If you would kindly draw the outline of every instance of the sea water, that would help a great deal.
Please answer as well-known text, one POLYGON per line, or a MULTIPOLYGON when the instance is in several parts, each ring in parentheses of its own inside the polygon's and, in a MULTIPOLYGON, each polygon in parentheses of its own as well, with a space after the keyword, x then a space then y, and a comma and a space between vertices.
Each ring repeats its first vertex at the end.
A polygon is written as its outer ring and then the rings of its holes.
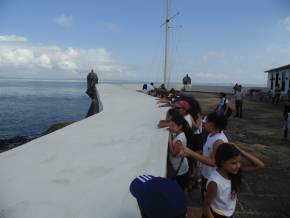
POLYGON ((52 125, 59 122, 74 121, 78 121, 85 118, 87 112, 90 105, 90 98, 85 94, 86 88, 86 81, 56 81, 46 80, 38 81, 18 79, 0 79, 0 139, 10 138, 18 136, 37 136, 46 130, 52 125))

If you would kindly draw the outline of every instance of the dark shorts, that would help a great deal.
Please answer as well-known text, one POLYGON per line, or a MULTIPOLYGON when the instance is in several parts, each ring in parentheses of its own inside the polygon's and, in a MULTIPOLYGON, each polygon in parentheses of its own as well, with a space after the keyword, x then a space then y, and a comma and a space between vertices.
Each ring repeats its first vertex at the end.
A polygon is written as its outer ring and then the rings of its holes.
POLYGON ((184 189, 185 191, 185 187, 186 188, 188 184, 189 176, 188 172, 182 175, 179 175, 174 178, 178 184, 179 184, 183 191, 184 189))
POLYGON ((201 186, 201 194, 202 200, 204 200, 206 192, 206 186, 208 179, 207 179, 204 177, 202 177, 201 186))

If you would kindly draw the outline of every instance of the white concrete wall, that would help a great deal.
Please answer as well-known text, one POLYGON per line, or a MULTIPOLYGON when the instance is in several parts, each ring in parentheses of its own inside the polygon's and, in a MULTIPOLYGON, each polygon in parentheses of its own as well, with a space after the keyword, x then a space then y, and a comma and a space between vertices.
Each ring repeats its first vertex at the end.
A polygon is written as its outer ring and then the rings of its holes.
POLYGON ((165 116, 166 108, 157 108, 154 98, 116 85, 100 85, 98 88, 104 109, 101 113, 71 125, 67 127, 14 149, 0 154, 0 217, 11 218, 123 218, 133 218, 140 217, 136 201, 129 192, 129 185, 133 178, 141 174, 149 174, 157 176, 164 176, 166 169, 167 143, 168 134, 166 130, 157 129, 157 122, 165 116))

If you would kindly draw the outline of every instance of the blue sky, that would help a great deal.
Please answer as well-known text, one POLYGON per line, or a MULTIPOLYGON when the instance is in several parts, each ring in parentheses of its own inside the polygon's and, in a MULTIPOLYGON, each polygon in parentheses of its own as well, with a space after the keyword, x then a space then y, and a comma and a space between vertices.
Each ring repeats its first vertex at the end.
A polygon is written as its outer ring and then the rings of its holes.
MULTIPOLYGON (((39 0, 0 0, 0 77, 13 77, 43 79, 74 79, 83 78, 91 68, 96 70, 101 80, 128 80, 161 81, 163 77, 163 54, 164 44, 163 39, 164 29, 160 27, 165 17, 165 0, 84 0, 80 1, 54 0, 47 1, 39 0)), ((189 73, 195 83, 209 83, 255 83, 262 84, 266 82, 266 75, 263 71, 279 66, 289 64, 290 58, 290 0, 171 0, 171 14, 180 13, 170 24, 178 28, 170 28, 169 67, 172 82, 180 81, 185 74, 189 73)))

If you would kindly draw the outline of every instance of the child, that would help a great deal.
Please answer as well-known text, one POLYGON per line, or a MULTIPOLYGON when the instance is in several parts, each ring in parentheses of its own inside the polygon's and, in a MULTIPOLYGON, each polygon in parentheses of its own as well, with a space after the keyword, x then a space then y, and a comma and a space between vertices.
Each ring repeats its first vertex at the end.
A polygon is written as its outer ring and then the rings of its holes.
MULTIPOLYGON (((202 123, 201 108, 199 102, 193 97, 185 96, 184 95, 183 100, 187 101, 190 105, 188 112, 191 116, 193 137, 193 141, 191 146, 190 147, 191 150, 201 153, 202 151, 203 140, 202 131, 202 123)), ((197 170, 197 160, 193 158, 188 158, 190 171, 190 181, 188 189, 189 193, 191 191, 193 187, 197 187, 201 184, 198 183, 200 182, 199 173, 197 170)))
POLYGON ((288 131, 290 127, 290 97, 287 102, 284 106, 283 116, 285 121, 284 132, 283 136, 286 141, 288 137, 288 131))
POLYGON ((161 128, 168 128, 172 117, 179 113, 176 109, 172 108, 167 111, 165 120, 160 120, 158 124, 158 127, 161 128))
POLYGON ((256 170, 260 168, 264 167, 264 163, 257 158, 241 149, 237 146, 232 144, 225 143, 220 145, 216 152, 215 158, 217 167, 217 170, 213 172, 208 180, 207 185, 207 191, 203 205, 203 213, 204 217, 209 218, 215 218, 232 217, 235 210, 237 198, 237 194, 240 190, 241 182, 241 172, 248 172, 256 170), (241 156, 248 160, 251 164, 243 166, 240 162, 241 160, 241 156))
POLYGON ((228 110, 229 110, 229 102, 227 98, 225 93, 222 92, 220 93, 219 94, 220 99, 215 109, 215 111, 219 114, 221 114, 226 115, 228 110))
POLYGON ((201 189, 202 193, 202 199, 204 196, 205 191, 206 193, 206 184, 209 177, 214 170, 215 172, 215 153, 217 149, 221 144, 229 142, 227 138, 223 132, 226 129, 227 121, 226 117, 224 115, 220 115, 215 112, 213 112, 206 117, 206 120, 204 128, 209 133, 206 140, 205 144, 203 146, 203 150, 202 155, 189 149, 185 148, 183 148, 181 153, 180 154, 181 156, 185 156, 192 157, 203 163, 202 168, 202 185, 201 189))
POLYGON ((177 109, 179 112, 184 118, 187 122, 190 128, 192 128, 192 123, 193 119, 191 115, 189 113, 190 108, 190 104, 186 101, 185 100, 181 100, 176 102, 173 104, 173 107, 177 109))
POLYGON ((186 188, 188 181, 188 172, 189 168, 187 158, 182 157, 178 156, 182 148, 186 147, 192 140, 192 133, 186 121, 182 115, 178 114, 177 114, 171 118, 171 120, 169 128, 169 137, 168 141, 169 151, 169 160, 174 172, 173 173, 172 177, 176 180, 183 190, 186 188))

